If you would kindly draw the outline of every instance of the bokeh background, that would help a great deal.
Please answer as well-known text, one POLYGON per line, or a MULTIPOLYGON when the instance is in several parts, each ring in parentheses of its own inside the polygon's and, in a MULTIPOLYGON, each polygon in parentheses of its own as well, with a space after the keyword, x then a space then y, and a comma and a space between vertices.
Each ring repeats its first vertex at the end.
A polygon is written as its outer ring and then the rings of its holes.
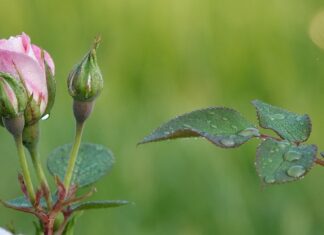
MULTIPOLYGON (((87 124, 84 141, 99 143, 108 146, 116 155, 116 164, 112 172, 98 183, 94 199, 125 199, 135 202, 134 205, 108 210, 89 211, 80 218, 76 231, 78 235, 98 234, 123 235, 209 235, 218 234, 241 235, 275 234, 294 235, 324 234, 324 169, 318 166, 302 181, 284 185, 262 188, 254 168, 255 150, 259 141, 251 141, 239 149, 226 150, 218 148, 200 138, 157 143, 136 147, 136 143, 161 123, 178 114, 200 108, 212 106, 229 106, 241 111, 244 115, 256 122, 255 113, 249 101, 256 98, 301 113, 309 113, 313 121, 313 133, 308 142, 317 144, 323 150, 324 110, 324 51, 320 49, 324 44, 324 21, 320 13, 324 8, 323 0, 273 0, 269 1, 251 0, 242 1, 236 0, 68 0, 45 1, 41 0, 0 0, 0 37, 4 38, 25 32, 31 36, 33 42, 48 50, 56 61, 57 99, 50 119, 42 122, 41 151, 44 163, 47 155, 55 147, 72 141, 74 130, 70 99, 66 87, 66 78, 71 68, 83 55, 90 45, 95 35, 101 33, 103 40, 97 56, 105 79, 105 89, 96 104, 95 111, 87 124)), ((5 131, 1 130, 0 196, 5 200, 21 194, 16 180, 18 163, 12 139, 5 131)), ((30 217, 0 207, 0 222, 2 226, 13 221, 17 228, 25 234, 33 234, 30 217)))

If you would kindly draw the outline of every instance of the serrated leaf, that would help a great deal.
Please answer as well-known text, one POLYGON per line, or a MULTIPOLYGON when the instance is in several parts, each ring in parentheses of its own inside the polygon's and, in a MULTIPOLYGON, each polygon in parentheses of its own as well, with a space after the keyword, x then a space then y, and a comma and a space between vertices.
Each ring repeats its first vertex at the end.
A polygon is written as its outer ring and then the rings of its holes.
POLYGON ((93 209, 100 209, 118 207, 123 206, 129 204, 129 202, 124 200, 106 200, 102 201, 91 201, 78 203, 71 206, 71 208, 73 211, 77 211, 93 209))
POLYGON ((256 167, 259 175, 263 183, 270 184, 290 182, 300 179, 313 167, 317 152, 317 147, 314 145, 301 145, 297 146, 287 141, 279 141, 272 139, 267 139, 260 144, 257 150, 256 167))
MULTIPOLYGON (((83 143, 80 147, 77 159, 76 161, 72 178, 72 183, 78 185, 78 187, 84 187, 92 184, 97 181, 111 170, 114 163, 114 158, 110 150, 109 150, 103 146, 95 144, 83 143)), ((68 144, 59 147, 52 151, 48 158, 47 165, 49 170, 52 175, 56 175, 63 181, 68 163, 71 149, 72 145, 68 144)))
POLYGON ((288 111, 281 108, 270 105, 259 100, 255 100, 251 102, 256 108, 260 126, 266 129, 270 129, 274 131, 281 137, 291 142, 297 142, 295 143, 304 142, 309 138, 311 131, 311 122, 310 118, 307 114, 301 115, 294 113, 288 111))
POLYGON ((203 137, 220 147, 226 148, 237 147, 254 137, 259 136, 259 132, 254 125, 241 116, 241 114, 234 110, 229 108, 219 107, 215 107, 195 111, 179 116, 169 121, 158 128, 151 134, 138 144, 143 144, 145 143, 185 137, 203 137))

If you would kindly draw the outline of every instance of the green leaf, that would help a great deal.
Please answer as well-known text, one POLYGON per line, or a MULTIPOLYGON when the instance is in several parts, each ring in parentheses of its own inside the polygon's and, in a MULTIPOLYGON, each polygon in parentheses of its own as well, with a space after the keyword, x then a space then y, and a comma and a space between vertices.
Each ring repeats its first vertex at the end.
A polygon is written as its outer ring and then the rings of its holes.
POLYGON ((71 206, 71 208, 73 211, 77 211, 93 209, 100 209, 107 208, 118 207, 123 206, 129 204, 129 202, 124 200, 105 200, 103 201, 92 201, 77 203, 71 206))
POLYGON ((297 146, 287 141, 279 141, 272 139, 267 139, 261 143, 257 150, 256 167, 259 175, 262 181, 267 184, 283 183, 298 180, 302 178, 312 167, 314 164, 317 152, 317 147, 314 145, 301 145, 297 146))
MULTIPOLYGON (((33 207, 29 201, 25 196, 20 196, 20 197, 13 199, 5 201, 6 205, 14 207, 27 208, 31 208, 33 207)), ((42 197, 40 201, 40 205, 44 208, 47 208, 47 204, 44 198, 42 197)), ((56 202, 57 200, 57 199, 56 195, 53 195, 52 198, 53 202, 56 202)))
MULTIPOLYGON (((84 143, 80 147, 77 159, 76 161, 72 178, 72 183, 76 184, 80 187, 84 187, 88 185, 92 184, 97 181, 111 170, 114 163, 114 158, 112 153, 107 149, 103 146, 94 144, 84 143)), ((65 174, 66 168, 68 164, 71 148, 72 144, 68 144, 59 147, 53 150, 51 154, 49 155, 47 164, 48 168, 52 175, 58 175, 63 182, 65 174)))
POLYGON ((167 122, 157 129, 151 134, 143 139, 139 144, 177 138, 188 137, 203 137, 220 147, 226 148, 237 147, 254 137, 259 136, 259 132, 254 125, 241 116, 241 114, 234 110, 229 108, 219 107, 215 107, 195 111, 177 117, 167 122))
POLYGON ((69 221, 66 226, 62 235, 73 235, 74 233, 74 228, 76 224, 76 223, 79 218, 83 213, 82 211, 75 213, 71 219, 69 221))
POLYGON ((311 122, 310 118, 307 114, 303 115, 296 114, 274 106, 270 105, 258 100, 255 100, 251 102, 256 108, 260 126, 266 129, 270 129, 274 131, 281 137, 291 142, 295 142, 297 143, 306 141, 309 137, 311 132, 311 122))
MULTIPOLYGON (((5 203, 10 206, 14 207, 27 208, 32 208, 32 207, 31 203, 27 200, 25 196, 22 196, 20 197, 6 201, 5 203)), ((41 204, 45 202, 43 201, 41 201, 41 204)))

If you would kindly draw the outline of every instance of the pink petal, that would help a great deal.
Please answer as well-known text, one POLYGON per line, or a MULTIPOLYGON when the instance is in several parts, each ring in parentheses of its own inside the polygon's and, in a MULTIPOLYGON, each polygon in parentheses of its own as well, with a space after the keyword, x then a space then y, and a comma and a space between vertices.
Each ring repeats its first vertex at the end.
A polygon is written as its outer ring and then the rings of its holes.
POLYGON ((18 78, 18 74, 17 69, 22 77, 30 94, 33 94, 33 96, 36 101, 40 100, 41 102, 40 108, 42 115, 45 110, 47 103, 48 98, 46 82, 45 74, 41 67, 39 66, 38 62, 29 56, 24 54, 6 50, 0 49, 0 71, 12 74, 18 78), (16 71, 15 64, 17 68, 16 71))
POLYGON ((31 43, 30 38, 27 34, 23 33, 22 32, 21 38, 22 44, 26 54, 28 54, 30 50, 31 46, 31 43))
POLYGON ((18 37, 10 37, 9 39, 5 40, 4 39, 0 40, 0 49, 11 51, 22 53, 25 53, 25 51, 21 38, 21 36, 16 36, 18 37))
MULTIPOLYGON (((42 49, 41 49, 37 46, 36 45, 32 45, 32 48, 37 59, 39 64, 41 65, 44 70, 44 64, 41 57, 42 49)), ((51 70, 53 75, 54 75, 55 71, 55 66, 53 61, 51 57, 48 52, 47 52, 44 50, 43 49, 44 53, 44 57, 46 62, 49 66, 51 70)))
POLYGON ((25 54, 29 56, 37 61, 36 56, 35 58, 34 52, 31 48, 31 43, 30 39, 28 35, 24 33, 21 34, 23 35, 19 35, 15 37, 11 37, 8 39, 4 39, 0 40, 0 49, 16 52, 25 54))

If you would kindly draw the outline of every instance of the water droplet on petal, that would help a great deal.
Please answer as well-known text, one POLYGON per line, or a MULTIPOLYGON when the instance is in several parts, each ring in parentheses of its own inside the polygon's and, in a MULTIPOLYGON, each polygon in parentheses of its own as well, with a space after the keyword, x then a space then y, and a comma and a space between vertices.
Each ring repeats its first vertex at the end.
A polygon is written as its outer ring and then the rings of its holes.
POLYGON ((297 178, 302 176, 306 171, 304 167, 300 165, 296 165, 291 167, 287 170, 287 173, 289 176, 297 178))
POLYGON ((285 153, 284 158, 287 161, 291 161, 289 162, 299 160, 302 156, 303 155, 299 152, 293 150, 289 150, 289 151, 285 153))
POLYGON ((264 179, 265 182, 269 184, 272 184, 276 182, 276 179, 272 176, 266 176, 264 179))
POLYGON ((51 116, 49 114, 45 114, 41 119, 42 120, 46 120, 51 116))
POLYGON ((225 138, 224 138, 220 140, 220 143, 226 147, 231 147, 235 145, 235 142, 233 138, 229 137, 225 138))
POLYGON ((255 128, 247 128, 243 130, 238 133, 238 135, 245 137, 256 136, 260 136, 259 130, 255 128))

